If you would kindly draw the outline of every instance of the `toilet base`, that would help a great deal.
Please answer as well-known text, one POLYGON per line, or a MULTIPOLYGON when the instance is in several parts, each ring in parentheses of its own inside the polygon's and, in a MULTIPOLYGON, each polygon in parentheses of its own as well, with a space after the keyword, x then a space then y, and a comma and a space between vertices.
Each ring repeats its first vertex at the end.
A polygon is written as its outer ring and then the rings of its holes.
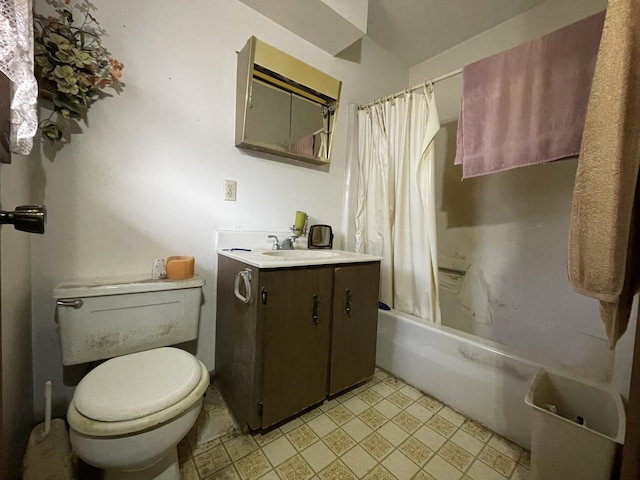
POLYGON ((161 460, 146 469, 134 471, 105 470, 103 480, 180 480, 180 476, 177 449, 177 447, 173 447, 161 460))

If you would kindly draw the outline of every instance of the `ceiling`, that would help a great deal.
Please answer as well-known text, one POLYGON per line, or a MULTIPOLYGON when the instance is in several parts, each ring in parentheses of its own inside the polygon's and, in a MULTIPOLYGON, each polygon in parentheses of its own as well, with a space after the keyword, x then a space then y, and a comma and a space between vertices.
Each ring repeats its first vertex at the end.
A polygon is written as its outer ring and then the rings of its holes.
POLYGON ((238 0, 269 18, 286 29, 333 55, 337 54, 351 45, 365 34, 398 58, 410 68, 505 21, 549 0, 238 0))
POLYGON ((367 34, 370 38, 396 56, 408 66, 413 66, 511 18, 542 3, 547 0, 369 0, 369 8, 367 34))

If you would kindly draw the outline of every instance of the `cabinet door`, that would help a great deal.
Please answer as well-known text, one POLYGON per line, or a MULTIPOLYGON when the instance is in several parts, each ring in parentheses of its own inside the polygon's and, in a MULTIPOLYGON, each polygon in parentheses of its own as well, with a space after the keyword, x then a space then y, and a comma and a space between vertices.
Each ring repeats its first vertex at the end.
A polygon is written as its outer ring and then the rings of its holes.
POLYGON ((250 268, 253 276, 251 285, 257 285, 259 281, 259 270, 232 259, 218 255, 218 266, 215 364, 216 380, 227 405, 241 428, 245 430, 247 425, 252 429, 260 428, 261 422, 257 408, 260 392, 258 369, 261 364, 257 347, 259 332, 257 326, 257 302, 255 292, 248 304, 244 303, 234 295, 234 284, 238 273, 250 268))
POLYGON ((333 318, 329 393, 333 395, 374 375, 377 331, 379 280, 379 262, 375 263, 346 266, 335 268, 333 318))
POLYGON ((261 290, 265 293, 257 292, 264 297, 260 306, 261 311, 263 355, 263 405, 262 428, 267 427, 285 419, 310 406, 322 401, 327 396, 327 384, 332 296, 333 268, 315 268, 311 269, 276 270, 261 273, 261 290))

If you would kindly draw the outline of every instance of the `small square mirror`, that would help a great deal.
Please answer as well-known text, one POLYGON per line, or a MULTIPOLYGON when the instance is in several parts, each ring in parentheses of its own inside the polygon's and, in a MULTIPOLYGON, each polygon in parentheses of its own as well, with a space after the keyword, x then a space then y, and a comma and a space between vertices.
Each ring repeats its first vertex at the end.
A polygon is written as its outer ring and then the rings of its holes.
POLYGON ((308 239, 308 249, 331 249, 333 244, 333 238, 332 227, 328 225, 312 225, 309 230, 308 239))

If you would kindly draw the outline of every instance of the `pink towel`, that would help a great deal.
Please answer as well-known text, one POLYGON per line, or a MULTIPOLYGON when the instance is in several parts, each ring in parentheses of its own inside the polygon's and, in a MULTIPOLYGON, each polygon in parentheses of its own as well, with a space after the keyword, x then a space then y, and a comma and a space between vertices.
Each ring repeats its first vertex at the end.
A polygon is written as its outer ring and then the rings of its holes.
POLYGON ((463 178, 467 178, 575 156, 579 154, 589 96, 604 19, 604 11, 534 40, 466 66, 463 71, 463 86, 462 107, 458 127, 457 150, 455 164, 463 164, 463 178))
POLYGON ((291 145, 291 152, 296 154, 305 155, 313 157, 314 155, 315 136, 312 133, 303 137, 291 145))

